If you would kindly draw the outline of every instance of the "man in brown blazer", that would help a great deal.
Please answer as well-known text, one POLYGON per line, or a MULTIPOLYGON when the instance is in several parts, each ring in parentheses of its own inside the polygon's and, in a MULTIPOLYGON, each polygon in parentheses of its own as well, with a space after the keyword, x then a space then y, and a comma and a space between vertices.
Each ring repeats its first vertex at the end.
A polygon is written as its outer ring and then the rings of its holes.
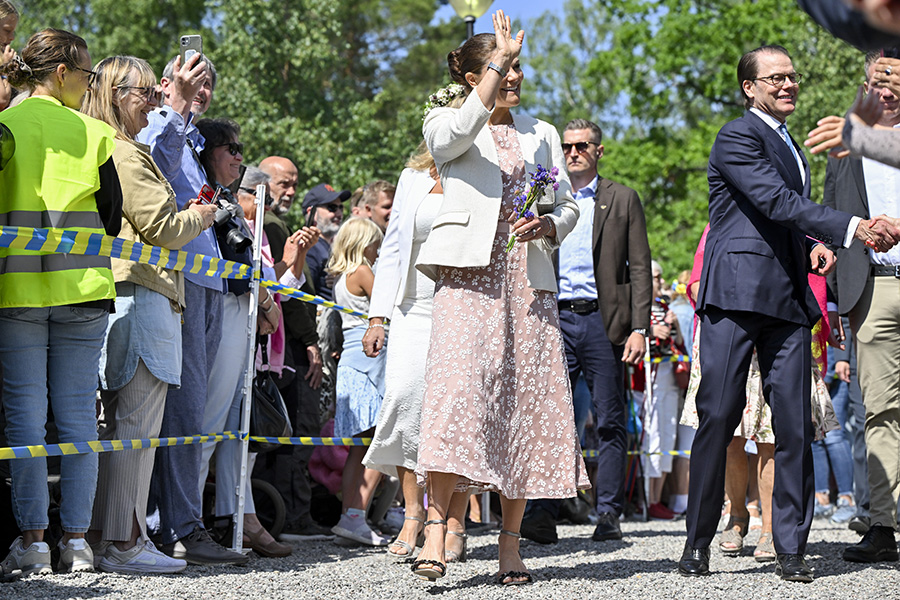
MULTIPOLYGON (((576 226, 560 246, 558 257, 559 313, 572 387, 582 373, 590 389, 599 440, 598 474, 596 480, 596 509, 599 521, 592 538, 596 541, 622 539, 619 518, 623 508, 626 458, 626 426, 625 363, 638 364, 643 358, 652 300, 651 259, 643 210, 637 192, 597 174, 597 165, 603 154, 602 131, 598 125, 583 119, 576 119, 566 124, 562 143, 567 169, 581 214, 576 226)), ((552 543, 558 540, 555 526, 559 511, 559 501, 539 500, 530 504, 522 525, 522 536, 541 543, 552 543)))

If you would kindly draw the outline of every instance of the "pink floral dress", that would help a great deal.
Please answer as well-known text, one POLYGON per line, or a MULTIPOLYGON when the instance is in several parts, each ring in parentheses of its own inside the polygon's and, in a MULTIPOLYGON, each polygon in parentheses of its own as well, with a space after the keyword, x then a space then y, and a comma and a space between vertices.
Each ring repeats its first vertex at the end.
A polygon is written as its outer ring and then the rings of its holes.
POLYGON ((459 474, 458 490, 472 487, 496 491, 509 498, 566 498, 589 486, 574 423, 572 397, 560 330, 555 294, 527 286, 526 243, 517 243, 509 253, 504 250, 511 230, 506 220, 512 211, 514 195, 525 186, 524 159, 514 125, 490 126, 498 152, 503 186, 502 206, 489 265, 482 268, 442 267, 436 282, 431 340, 426 369, 426 390, 423 404, 417 472, 421 483, 428 471, 459 474))

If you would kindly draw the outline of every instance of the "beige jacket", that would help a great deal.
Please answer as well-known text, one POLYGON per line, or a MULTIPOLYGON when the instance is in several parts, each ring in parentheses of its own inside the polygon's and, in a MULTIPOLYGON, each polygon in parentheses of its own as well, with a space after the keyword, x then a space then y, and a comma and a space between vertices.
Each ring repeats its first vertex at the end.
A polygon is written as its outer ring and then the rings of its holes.
MULTIPOLYGON (((129 240, 170 249, 179 249, 202 232, 202 220, 199 212, 187 210, 178 212, 173 190, 153 160, 149 146, 135 142, 116 139, 113 160, 120 179, 123 196, 123 219, 119 237, 129 240)), ((131 282, 161 294, 183 307, 185 303, 183 273, 172 270, 125 260, 112 259, 112 270, 116 282, 131 282)))
MULTIPOLYGON (((437 164, 444 192, 444 201, 420 253, 415 267, 435 280, 438 266, 483 267, 488 265, 501 209, 502 184, 497 151, 487 122, 491 114, 473 90, 460 108, 441 107, 429 112, 423 125, 425 141, 437 164)), ((527 172, 532 173, 538 164, 548 169, 558 167, 559 191, 547 190, 553 197, 553 210, 544 214, 553 220, 556 228, 556 239, 543 238, 527 244, 527 268, 529 285, 535 289, 557 292, 557 283, 551 253, 575 226, 579 212, 573 198, 558 133, 552 125, 523 114, 513 116, 527 172)))

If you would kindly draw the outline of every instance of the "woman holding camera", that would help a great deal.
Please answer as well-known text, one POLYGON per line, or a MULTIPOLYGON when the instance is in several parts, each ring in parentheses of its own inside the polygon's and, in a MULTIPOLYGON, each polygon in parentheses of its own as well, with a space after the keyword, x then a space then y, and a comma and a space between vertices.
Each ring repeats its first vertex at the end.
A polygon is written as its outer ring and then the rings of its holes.
POLYGON ((532 581, 518 552, 519 530, 527 498, 568 498, 589 485, 575 429, 571 395, 555 297, 556 279, 550 254, 575 225, 579 213, 571 195, 558 134, 552 126, 523 114, 513 115, 510 109, 519 105, 523 75, 518 60, 525 32, 512 39, 510 20, 499 10, 493 17, 495 35, 477 34, 447 56, 451 78, 465 88, 466 100, 460 108, 439 107, 426 114, 422 133, 440 172, 445 197, 419 256, 416 267, 436 279, 430 349, 428 357, 416 475, 427 481, 429 503, 425 545, 413 567, 415 574, 434 580, 445 575, 445 527, 452 491, 471 487, 499 491, 503 521, 498 543, 500 585, 514 585, 532 581), (516 218, 513 201, 525 187, 527 171, 534 171, 537 165, 559 169, 559 186, 545 189, 549 202, 546 215, 516 218), (511 233, 517 242, 506 252, 511 233))
MULTIPOLYGON (((103 412, 100 439, 134 439, 158 437, 168 388, 181 385, 181 318, 185 303, 183 274, 176 270, 114 258, 112 264, 116 287, 115 313, 111 315, 100 364, 103 412)), ((136 136, 148 123, 147 113, 159 105, 160 93, 153 70, 145 60, 129 56, 116 56, 102 60, 96 67, 96 79, 84 102, 83 112, 110 125, 116 131, 114 158, 122 188, 123 206, 120 238, 171 249, 178 249, 213 224, 215 207, 193 203, 185 211, 178 211, 173 191, 150 155, 150 148, 135 141, 136 136)), ((145 520, 155 449, 102 453, 92 527, 101 543, 94 543, 100 570, 136 574, 181 572, 186 562, 162 554, 147 537, 145 520)))
MULTIPOLYGON (((249 280, 227 280, 228 292, 224 297, 221 340, 209 375, 208 392, 203 421, 203 431, 239 430, 243 395, 242 387, 251 345, 247 327, 251 297, 249 280)), ((213 187, 219 189, 220 203, 235 206, 237 216, 215 227, 223 257, 247 264, 252 264, 250 246, 252 234, 243 218, 238 199, 228 190, 242 177, 243 145, 239 141, 240 127, 230 119, 202 119, 196 124, 206 143, 199 156, 213 187), (236 242, 235 227, 246 240, 247 248, 241 248, 236 242)), ((236 506, 235 490, 240 464, 240 441, 227 441, 203 444, 199 485, 202 494, 212 453, 216 452, 216 504, 214 514, 224 522, 230 522, 236 506)), ((248 476, 245 491, 244 542, 262 556, 288 556, 292 547, 276 541, 262 525, 257 518, 248 476)), ((259 335, 270 335, 276 331, 282 313, 273 296, 264 288, 260 288, 257 329, 259 335)), ((248 466, 248 472, 252 472, 252 461, 248 466)))
MULTIPOLYGON (((3 400, 10 446, 44 445, 49 399, 62 443, 97 440, 95 404, 98 365, 115 289, 109 258, 0 248, 0 361, 3 367, 3 400)), ((16 141, 16 152, 0 174, 0 220, 11 227, 71 229, 83 233, 117 235, 121 222, 121 191, 112 159, 115 131, 106 124, 77 112, 94 77, 90 54, 83 38, 63 30, 47 29, 32 35, 20 54, 0 69, 14 87, 30 89, 32 95, 16 107, 0 112, 0 122, 10 129, 16 141)), ((2 570, 42 574, 52 572, 49 546, 43 541, 48 522, 49 499, 46 458, 38 457, 11 461, 13 510, 22 536, 14 540, 2 570)), ((97 477, 97 454, 65 455, 60 460, 62 501, 59 513, 64 534, 60 543, 59 571, 93 571, 93 555, 83 536, 89 530, 97 477)))

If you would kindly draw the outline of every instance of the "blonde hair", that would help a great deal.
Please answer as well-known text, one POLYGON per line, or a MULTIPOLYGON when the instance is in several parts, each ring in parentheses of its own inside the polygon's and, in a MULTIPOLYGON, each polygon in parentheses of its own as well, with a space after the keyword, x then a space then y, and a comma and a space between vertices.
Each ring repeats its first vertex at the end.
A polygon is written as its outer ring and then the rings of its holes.
POLYGON ((368 218, 353 217, 344 223, 340 228, 333 242, 331 256, 325 269, 330 273, 337 275, 353 272, 362 264, 372 267, 364 255, 365 250, 373 243, 380 243, 383 238, 383 234, 378 226, 368 218))
POLYGON ((156 85, 156 76, 147 61, 133 56, 114 56, 101 60, 94 69, 97 75, 86 95, 81 109, 85 114, 107 123, 115 129, 117 139, 134 140, 126 129, 122 113, 113 100, 123 98, 129 91, 123 87, 143 87, 156 85))

